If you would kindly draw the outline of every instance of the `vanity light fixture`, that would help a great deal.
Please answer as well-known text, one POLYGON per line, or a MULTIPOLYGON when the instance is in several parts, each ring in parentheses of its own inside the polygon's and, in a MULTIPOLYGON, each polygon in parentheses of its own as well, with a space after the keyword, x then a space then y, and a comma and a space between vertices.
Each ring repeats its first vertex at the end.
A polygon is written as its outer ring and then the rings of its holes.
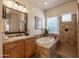
POLYGON ((47 5, 48 3, 46 0, 44 4, 47 5))
POLYGON ((11 0, 3 0, 3 4, 8 7, 22 12, 27 13, 25 12, 29 13, 28 12, 25 6, 21 5, 22 4, 15 2, 17 1, 11 0))
POLYGON ((23 7, 24 6, 19 5, 19 7, 18 5, 19 9, 18 7, 19 11, 22 11, 23 7))
POLYGON ((27 12, 27 10, 24 6, 24 12, 27 12))
POLYGON ((14 7, 13 5, 14 9, 18 9, 19 8, 18 5, 18 3, 17 5, 14 1, 13 3, 14 7))
POLYGON ((10 0, 8 0, 8 5, 12 5, 12 1, 10 0))
POLYGON ((9 7, 12 5, 10 0, 3 0, 3 4, 9 7))

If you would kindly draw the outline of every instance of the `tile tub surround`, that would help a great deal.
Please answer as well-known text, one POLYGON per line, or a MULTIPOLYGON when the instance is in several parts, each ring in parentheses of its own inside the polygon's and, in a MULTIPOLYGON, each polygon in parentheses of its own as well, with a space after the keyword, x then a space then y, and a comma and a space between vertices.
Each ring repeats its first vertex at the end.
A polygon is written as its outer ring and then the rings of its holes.
POLYGON ((53 48, 54 48, 54 46, 49 49, 43 47, 38 45, 36 45, 36 49, 37 47, 36 52, 36 56, 39 58, 51 58, 55 57, 55 52, 53 48))
MULTIPOLYGON (((55 52, 57 44, 59 40, 59 39, 56 40, 52 42, 44 44, 42 43, 40 43, 36 41, 36 56, 39 58, 52 58, 57 56, 56 51, 55 52)), ((52 37, 51 41, 53 39, 52 37)), ((37 39, 38 40, 41 38, 37 39)), ((45 38, 45 40, 46 40, 46 39, 45 38)))
MULTIPOLYGON (((77 15, 76 14, 72 14, 72 21, 71 22, 63 22, 61 21, 62 20, 60 16, 60 38, 61 40, 60 41, 61 43, 64 44, 66 47, 72 47, 70 49, 69 48, 64 49, 65 52, 66 50, 69 51, 69 50, 74 50, 75 49, 75 51, 72 54, 75 54, 77 56, 77 15), (65 31, 65 29, 68 29, 68 31, 65 31)), ((64 52, 59 52, 65 54, 64 52)), ((61 51, 63 51, 62 49, 61 51)), ((73 57, 72 55, 71 57, 73 57)), ((61 45, 62 46, 62 45, 61 45)), ((62 47, 63 48, 63 47, 62 47)))

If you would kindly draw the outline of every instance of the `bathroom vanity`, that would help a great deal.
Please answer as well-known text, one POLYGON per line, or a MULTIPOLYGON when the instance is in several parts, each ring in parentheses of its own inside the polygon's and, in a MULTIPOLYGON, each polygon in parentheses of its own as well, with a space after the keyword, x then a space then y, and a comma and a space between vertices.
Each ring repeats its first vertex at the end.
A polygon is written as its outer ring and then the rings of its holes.
POLYGON ((35 46, 36 42, 36 38, 32 36, 24 36, 20 37, 8 38, 5 40, 4 39, 3 48, 3 57, 6 58, 26 58, 31 57, 35 52, 35 48, 36 50, 35 46))
POLYGON ((33 36, 26 36, 30 33, 26 33, 28 32, 27 25, 28 16, 26 8, 27 7, 15 1, 10 1, 14 3, 15 4, 10 5, 6 5, 6 3, 10 2, 8 1, 3 1, 4 5, 3 3, 3 12, 4 26, 4 34, 5 36, 3 37, 7 37, 3 40, 3 57, 6 58, 23 58, 27 57, 27 58, 32 56, 35 52, 35 48, 36 38, 33 36), (16 4, 17 7, 15 7, 16 4))

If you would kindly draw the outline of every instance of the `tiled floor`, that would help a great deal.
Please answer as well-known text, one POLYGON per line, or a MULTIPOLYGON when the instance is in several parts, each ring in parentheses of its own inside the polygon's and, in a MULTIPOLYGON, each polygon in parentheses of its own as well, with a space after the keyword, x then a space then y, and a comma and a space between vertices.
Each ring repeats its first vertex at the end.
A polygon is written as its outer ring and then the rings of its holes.
POLYGON ((69 47, 63 44, 62 44, 58 47, 57 52, 57 53, 63 56, 64 58, 64 56, 69 58, 73 57, 71 58, 77 57, 77 52, 75 48, 77 47, 73 48, 75 47, 70 47, 69 45, 69 47))

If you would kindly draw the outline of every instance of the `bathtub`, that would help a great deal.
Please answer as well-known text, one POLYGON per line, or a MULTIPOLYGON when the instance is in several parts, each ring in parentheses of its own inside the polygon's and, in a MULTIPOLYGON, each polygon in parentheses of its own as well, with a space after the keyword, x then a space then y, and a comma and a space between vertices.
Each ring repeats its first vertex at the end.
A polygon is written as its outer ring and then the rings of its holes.
POLYGON ((55 41, 55 38, 51 37, 42 37, 44 38, 40 38, 36 41, 39 43, 43 44, 47 44, 55 41))
POLYGON ((36 55, 40 57, 41 58, 55 58, 56 56, 56 52, 55 52, 57 48, 57 45, 58 39, 56 39, 53 37, 41 37, 43 38, 38 38, 36 42, 37 42, 36 49, 37 47, 36 51, 36 55))
POLYGON ((58 40, 53 37, 41 37, 43 38, 38 38, 36 42, 37 42, 37 44, 43 47, 48 48, 49 48, 53 46, 57 44, 56 43, 58 40))

